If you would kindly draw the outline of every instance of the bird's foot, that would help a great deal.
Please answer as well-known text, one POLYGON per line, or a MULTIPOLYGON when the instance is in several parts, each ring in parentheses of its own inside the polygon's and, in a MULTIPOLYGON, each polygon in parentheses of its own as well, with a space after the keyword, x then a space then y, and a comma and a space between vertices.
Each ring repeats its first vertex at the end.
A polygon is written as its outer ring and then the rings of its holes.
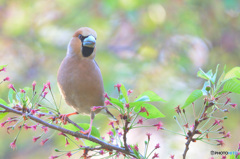
POLYGON ((74 113, 65 114, 61 114, 59 117, 59 118, 65 126, 67 123, 67 118, 70 116, 78 114, 78 112, 74 112, 74 113))
POLYGON ((91 126, 88 130, 84 131, 80 131, 80 133, 85 134, 85 135, 88 134, 88 138, 91 134, 92 129, 91 126))

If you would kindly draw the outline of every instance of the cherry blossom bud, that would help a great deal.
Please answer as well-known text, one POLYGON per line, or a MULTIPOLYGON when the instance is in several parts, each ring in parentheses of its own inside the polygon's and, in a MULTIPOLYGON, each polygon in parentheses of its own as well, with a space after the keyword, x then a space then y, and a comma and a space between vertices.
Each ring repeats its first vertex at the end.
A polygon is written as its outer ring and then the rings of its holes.
POLYGON ((160 147, 159 142, 155 147, 155 149, 161 148, 160 147))
POLYGON ((148 136, 148 140, 150 140, 150 136, 153 135, 149 133, 145 134, 148 136))
POLYGON ((16 147, 16 138, 11 144, 10 142, 10 147, 14 150, 16 147))
POLYGON ((143 119, 142 118, 138 120, 137 124, 143 124, 143 119))
POLYGON ((34 80, 32 84, 33 88, 33 93, 35 90, 36 82, 34 80))
POLYGON ((44 140, 42 140, 40 144, 43 146, 49 139, 48 138, 44 140))
POLYGON ((46 83, 43 87, 42 92, 44 92, 48 87, 48 85, 46 83))
POLYGON ((48 86, 49 90, 51 90, 51 86, 49 81, 45 84, 48 86))
POLYGON ((120 90, 121 84, 118 84, 114 85, 114 88, 117 87, 119 94, 120 92, 120 90))
POLYGON ((69 152, 65 155, 70 158, 72 156, 71 152, 69 152))
POLYGON ((42 136, 37 136, 39 137, 35 137, 32 139, 34 143, 42 136))
POLYGON ((8 87, 9 89, 13 89, 16 93, 16 90, 12 84, 9 84, 8 87))
POLYGON ((4 71, 5 73, 6 71, 6 67, 2 67, 4 68, 0 69, 0 72, 4 71))
POLYGON ((10 81, 10 77, 7 77, 2 80, 4 81, 10 81))
POLYGON ((20 93, 26 93, 24 89, 20 89, 20 93))
POLYGON ((130 88, 128 91, 127 91, 128 96, 129 95, 133 92, 130 88))
POLYGON ((42 97, 45 98, 46 94, 47 96, 48 91, 46 91, 44 92, 42 97))
POLYGON ((109 100, 111 100, 106 92, 104 95, 105 99, 106 98, 109 100))

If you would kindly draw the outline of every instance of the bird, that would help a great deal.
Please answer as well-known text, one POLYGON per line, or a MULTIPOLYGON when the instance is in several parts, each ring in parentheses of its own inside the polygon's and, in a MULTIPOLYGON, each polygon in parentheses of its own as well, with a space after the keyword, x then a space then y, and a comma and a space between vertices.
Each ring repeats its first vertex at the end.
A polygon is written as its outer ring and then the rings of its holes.
MULTIPOLYGON (((59 68, 57 77, 57 81, 60 92, 64 99, 68 105, 73 107, 77 111, 69 114, 62 115, 63 119, 72 115, 77 114, 85 114, 90 115, 90 124, 89 129, 85 131, 80 131, 84 134, 91 134, 92 125, 95 114, 99 113, 103 109, 107 109, 104 106, 104 88, 102 75, 99 67, 95 60, 96 52, 96 45, 97 33, 93 29, 86 27, 80 27, 74 34, 68 45, 66 56, 63 60, 59 68)), ((66 124, 66 121, 62 123, 66 124)))

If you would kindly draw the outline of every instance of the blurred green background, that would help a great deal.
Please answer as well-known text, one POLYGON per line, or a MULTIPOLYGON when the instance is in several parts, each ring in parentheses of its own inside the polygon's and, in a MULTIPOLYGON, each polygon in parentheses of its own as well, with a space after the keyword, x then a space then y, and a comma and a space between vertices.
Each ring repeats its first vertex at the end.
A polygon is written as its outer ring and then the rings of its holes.
MULTIPOLYGON (((112 87, 117 83, 124 83, 127 89, 132 88, 135 95, 151 89, 169 102, 157 104, 158 108, 168 117, 161 119, 167 128, 177 130, 176 124, 172 118, 174 114, 174 109, 178 104, 182 105, 187 97, 193 90, 201 87, 204 81, 196 77, 197 72, 200 67, 204 70, 214 69, 218 63, 222 69, 226 63, 228 70, 235 66, 239 66, 240 56, 240 2, 236 0, 203 0, 199 1, 185 0, 150 0, 146 1, 134 0, 90 0, 86 1, 80 0, 40 0, 36 1, 28 0, 0 0, 0 65, 7 64, 7 73, 0 73, 0 79, 9 76, 16 88, 31 86, 32 81, 36 79, 39 90, 46 81, 51 81, 57 101, 61 101, 56 82, 57 69, 65 56, 68 43, 76 29, 83 26, 91 27, 98 33, 96 60, 102 72, 105 90, 110 96, 116 96, 116 90, 112 87)), ((37 136, 41 132, 24 131, 17 143, 17 149, 12 151, 8 145, 13 141, 15 132, 8 136, 5 128, 0 128, 0 159, 30 159, 47 158, 54 154, 54 147, 67 150, 71 147, 65 147, 64 138, 56 137, 48 142, 43 147, 36 143, 32 143, 33 136, 37 136)), ((227 130, 231 131, 231 138, 226 140, 226 147, 214 147, 198 142, 191 145, 188 158, 210 158, 210 150, 217 150, 232 151, 236 149, 240 140, 239 133, 240 129, 239 107, 235 110, 230 110, 229 118, 224 124, 227 130)), ((146 131, 152 131, 152 138, 155 138, 155 143, 159 142, 161 146, 158 152, 162 158, 168 158, 171 154, 175 154, 176 158, 180 158, 183 152, 185 141, 182 137, 160 131, 138 129, 138 137, 132 133, 129 134, 130 143, 139 143, 141 151, 144 141, 141 139, 146 138, 146 131)), ((97 115, 94 125, 100 128, 103 137, 109 127, 105 122, 109 122, 104 115, 97 115)), ((0 97, 7 100, 8 82, 0 85, 0 97)), ((74 111, 63 103, 62 112, 71 112, 74 111)), ((81 121, 89 123, 89 117, 72 117, 81 121)), ((239 96, 232 96, 232 102, 240 103, 239 96)), ((192 113, 189 108, 189 119, 192 113)), ((156 119, 151 122, 155 123, 160 119, 156 119)), ((78 154, 71 158, 79 158, 78 154)))

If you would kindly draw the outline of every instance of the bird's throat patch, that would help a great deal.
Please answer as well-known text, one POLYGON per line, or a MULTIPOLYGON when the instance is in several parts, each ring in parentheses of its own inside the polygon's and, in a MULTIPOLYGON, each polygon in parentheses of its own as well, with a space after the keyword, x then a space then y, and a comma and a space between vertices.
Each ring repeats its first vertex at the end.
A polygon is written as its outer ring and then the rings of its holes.
POLYGON ((86 47, 83 46, 82 49, 82 53, 84 57, 89 57, 93 52, 94 48, 86 47))

